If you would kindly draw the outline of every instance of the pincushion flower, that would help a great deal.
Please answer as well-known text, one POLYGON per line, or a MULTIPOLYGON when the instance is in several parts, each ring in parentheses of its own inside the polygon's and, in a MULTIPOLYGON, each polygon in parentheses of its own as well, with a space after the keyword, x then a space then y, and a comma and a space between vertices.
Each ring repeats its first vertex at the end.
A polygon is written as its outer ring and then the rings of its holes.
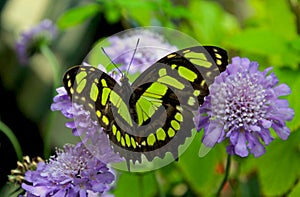
POLYGON ((121 64, 120 69, 121 70, 126 72, 130 64, 129 73, 132 74, 138 72, 142 72, 150 66, 161 58, 168 54, 177 50, 177 47, 172 45, 167 42, 159 35, 147 30, 136 30, 121 36, 112 36, 108 38, 111 46, 103 48, 105 51, 116 64, 121 64), (136 47, 138 39, 139 41, 135 55, 133 57, 134 50, 136 47), (133 59, 132 64, 130 65, 132 57, 133 59))
POLYGON ((110 184, 115 180, 115 176, 111 170, 106 165, 106 164, 96 158, 93 153, 86 149, 85 145, 82 143, 75 145, 65 145, 63 150, 56 150, 56 156, 52 156, 48 162, 39 162, 35 171, 27 171, 25 175, 25 180, 22 185, 22 187, 26 192, 26 197, 45 196, 78 196, 82 197, 93 196, 88 194, 102 194, 106 192, 110 189, 110 184))
POLYGON ((279 81, 274 73, 268 74, 272 68, 266 68, 263 72, 259 71, 257 62, 251 62, 246 58, 235 57, 224 72, 215 78, 214 83, 209 87, 210 95, 206 97, 204 103, 199 109, 199 113, 194 119, 197 130, 204 128, 203 144, 209 147, 213 147, 217 143, 219 143, 226 139, 229 139, 229 144, 226 151, 230 154, 235 154, 244 157, 248 156, 249 152, 257 158, 265 153, 264 145, 268 145, 274 138, 271 134, 270 129, 273 128, 276 133, 281 139, 286 140, 290 134, 290 130, 286 126, 286 122, 292 119, 294 115, 294 110, 288 107, 288 101, 279 97, 290 94, 290 88, 285 84, 278 84, 279 81))
POLYGON ((19 61, 23 64, 26 64, 28 61, 28 57, 34 53, 36 51, 38 51, 40 46, 44 44, 48 44, 56 37, 57 33, 57 28, 50 19, 45 19, 39 24, 35 26, 31 29, 21 34, 21 38, 17 41, 16 46, 16 50, 19 61))

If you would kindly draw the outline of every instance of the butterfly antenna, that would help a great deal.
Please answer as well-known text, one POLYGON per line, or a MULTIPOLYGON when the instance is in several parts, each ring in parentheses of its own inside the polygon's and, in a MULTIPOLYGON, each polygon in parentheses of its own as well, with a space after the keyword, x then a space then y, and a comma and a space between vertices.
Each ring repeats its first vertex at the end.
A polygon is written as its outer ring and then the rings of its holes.
POLYGON ((129 72, 130 66, 131 66, 136 52, 139 44, 140 38, 138 38, 134 51, 133 55, 131 59, 130 63, 126 72, 127 74, 129 72))
POLYGON ((106 52, 102 46, 101 48, 104 54, 108 57, 110 61, 121 74, 123 78, 124 74, 123 73, 119 68, 113 61, 110 57, 106 52))

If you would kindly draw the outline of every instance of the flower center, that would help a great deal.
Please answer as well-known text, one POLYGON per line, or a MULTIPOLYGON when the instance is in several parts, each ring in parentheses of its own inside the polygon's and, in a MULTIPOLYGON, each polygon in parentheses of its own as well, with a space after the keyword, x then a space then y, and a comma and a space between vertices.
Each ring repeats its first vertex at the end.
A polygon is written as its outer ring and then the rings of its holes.
POLYGON ((265 118, 268 106, 268 102, 266 98, 265 88, 258 82, 262 80, 262 76, 256 74, 242 73, 238 73, 237 75, 227 78, 225 82, 219 84, 213 85, 214 90, 214 94, 211 95, 211 102, 214 107, 212 111, 215 118, 222 122, 223 122, 225 131, 232 130, 230 129, 244 127, 245 129, 250 130, 249 126, 257 124, 260 119, 265 118))

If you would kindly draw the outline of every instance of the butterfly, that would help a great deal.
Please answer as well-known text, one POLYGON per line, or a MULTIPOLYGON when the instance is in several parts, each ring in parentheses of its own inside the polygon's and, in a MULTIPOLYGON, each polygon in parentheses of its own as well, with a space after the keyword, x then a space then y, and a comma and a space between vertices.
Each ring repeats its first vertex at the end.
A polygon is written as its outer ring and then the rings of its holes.
POLYGON ((194 113, 204 101, 204 97, 209 94, 208 85, 213 83, 215 77, 226 69, 228 62, 227 52, 219 47, 211 46, 197 46, 180 50, 169 54, 159 60, 147 69, 130 85, 128 78, 124 75, 121 79, 120 84, 106 73, 91 66, 75 66, 67 70, 63 78, 64 87, 72 101, 78 104, 82 104, 86 110, 90 112, 91 118, 97 121, 109 138, 114 151, 118 153, 127 161, 128 166, 131 159, 133 163, 142 161, 142 154, 145 155, 148 161, 152 161, 156 157, 163 158, 167 152, 171 153, 175 159, 178 157, 178 149, 179 145, 184 144, 186 138, 191 136, 191 129, 195 127, 193 121, 194 113))

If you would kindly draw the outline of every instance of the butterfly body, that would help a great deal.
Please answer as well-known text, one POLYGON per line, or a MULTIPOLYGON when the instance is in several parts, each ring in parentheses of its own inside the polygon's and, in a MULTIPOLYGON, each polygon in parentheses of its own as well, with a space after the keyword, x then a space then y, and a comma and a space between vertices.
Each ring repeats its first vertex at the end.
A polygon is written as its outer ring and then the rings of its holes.
POLYGON ((204 96, 208 95, 208 84, 211 84, 216 76, 221 72, 225 70, 227 63, 227 55, 224 50, 216 47, 192 47, 175 52, 168 55, 156 62, 145 71, 130 85, 128 78, 124 75, 121 79, 121 85, 107 74, 93 67, 87 66, 76 66, 69 69, 64 76, 63 82, 68 94, 73 102, 83 105, 85 109, 91 113, 91 118, 98 121, 98 122, 108 136, 110 140, 114 150, 127 160, 127 164, 131 159, 134 163, 137 161, 141 162, 141 154, 145 155, 150 162, 156 157, 163 158, 167 152, 171 153, 176 160, 178 153, 178 146, 184 143, 186 138, 191 136, 191 129, 194 128, 193 119, 193 113, 203 102, 204 96))

